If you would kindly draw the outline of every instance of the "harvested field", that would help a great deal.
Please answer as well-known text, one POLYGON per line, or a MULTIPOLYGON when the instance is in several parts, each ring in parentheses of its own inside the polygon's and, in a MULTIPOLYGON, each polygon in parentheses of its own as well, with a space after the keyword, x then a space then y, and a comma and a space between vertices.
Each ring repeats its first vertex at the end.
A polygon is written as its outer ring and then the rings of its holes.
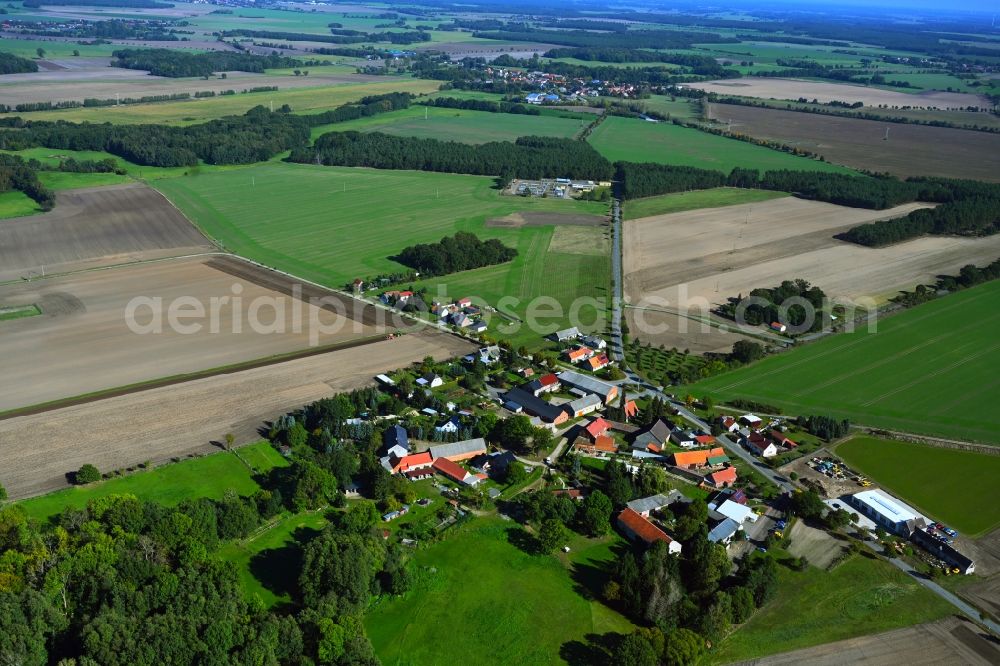
POLYGON ((991 638, 969 620, 957 617, 949 617, 935 622, 837 642, 738 663, 742 665, 767 666, 789 666, 803 664, 814 666, 882 666, 886 664, 907 664, 911 666, 932 666, 961 663, 970 666, 986 666, 1000 662, 1000 652, 991 638))
POLYGON ((264 420, 324 397, 370 384, 373 376, 430 356, 441 359, 469 353, 472 344, 444 333, 425 331, 389 341, 377 342, 367 346, 363 355, 356 350, 337 351, 259 368, 162 387, 43 413, 0 421, 0 481, 14 498, 24 498, 66 486, 65 474, 89 462, 104 471, 136 465, 147 460, 157 463, 192 453, 212 451, 212 441, 219 441, 231 431, 240 444, 257 440, 264 420))
MULTIPOLYGON (((852 294, 897 288, 934 275, 941 262, 930 261, 934 254, 923 258, 929 263, 922 271, 904 264, 883 266, 858 263, 857 258, 867 253, 898 254, 896 247, 874 250, 837 241, 833 236, 861 223, 904 215, 924 204, 909 204, 882 211, 849 208, 788 197, 750 204, 698 210, 630 220, 624 224, 624 283, 626 300, 636 305, 652 297, 669 299, 671 306, 689 304, 701 297, 713 304, 756 287, 770 286, 792 277, 805 277, 831 293, 834 286, 828 283, 834 276, 846 280, 852 294), (833 262, 813 263, 799 259, 817 252, 844 252, 854 263, 833 262), (891 277, 892 269, 905 272, 902 277, 886 282, 867 280, 864 271, 879 271, 878 278, 891 277), (680 289, 686 285, 687 295, 680 289)), ((947 246, 957 243, 962 249, 951 258, 957 261, 959 253, 992 244, 988 238, 963 242, 957 239, 932 238, 913 242, 947 246)), ((984 256, 996 250, 984 249, 984 256)))
POLYGON ((606 218, 597 215, 549 212, 528 212, 512 213, 502 217, 493 218, 486 221, 486 227, 517 228, 528 226, 557 226, 561 225, 596 226, 606 223, 606 218))
POLYGON ((788 550, 793 556, 804 557, 811 565, 821 569, 826 569, 832 565, 846 549, 846 543, 839 541, 828 532, 807 525, 801 520, 797 520, 787 535, 791 540, 791 545, 788 550))
POLYGON ((123 185, 57 192, 56 207, 48 213, 0 221, 0 282, 38 275, 43 271, 48 274, 127 262, 212 251, 215 247, 159 192, 138 182, 123 185))
MULTIPOLYGON (((375 317, 386 312, 342 296, 333 296, 319 305, 308 301, 313 297, 327 294, 229 256, 187 258, 140 264, 0 286, 0 301, 5 305, 37 304, 43 315, 1 322, 0 354, 4 358, 5 380, 0 387, 0 412, 95 392, 319 347, 360 341, 385 331, 375 317), (160 314, 162 332, 135 333, 125 318, 129 302, 134 298, 161 299, 155 310, 160 314), (179 316, 177 325, 171 325, 171 310, 179 316), (297 297, 287 297, 299 288, 297 297)), ((138 307, 133 320, 139 327, 154 327, 154 304, 138 307)))
POLYGON ((625 314, 629 329, 634 336, 657 347, 662 346, 667 349, 689 350, 693 354, 716 353, 729 353, 736 341, 749 338, 732 331, 723 331, 716 327, 696 321, 673 313, 651 310, 627 308, 625 314))
POLYGON ((901 177, 918 176, 933 176, 1000 181, 1000 135, 969 130, 883 122, 799 112, 731 105, 709 104, 710 117, 721 122, 732 121, 739 126, 738 132, 756 137, 774 140, 824 156, 827 160, 855 168, 890 173, 901 177), (888 128, 889 140, 883 140, 888 128))
POLYGON ((749 78, 703 82, 686 84, 693 88, 724 95, 796 100, 802 97, 824 103, 839 101, 850 103, 861 102, 866 106, 886 105, 890 107, 919 107, 945 109, 964 108, 968 106, 989 106, 988 100, 982 96, 964 93, 952 93, 937 91, 927 91, 914 94, 855 85, 793 79, 769 78, 749 78))
POLYGON ((322 68, 314 68, 308 77, 285 75, 258 74, 245 72, 227 72, 227 79, 216 77, 207 80, 196 77, 186 78, 169 78, 150 75, 146 71, 109 67, 104 59, 96 59, 102 61, 91 67, 84 67, 48 70, 31 73, 5 75, 0 83, 0 97, 10 106, 23 103, 69 101, 81 101, 85 98, 114 99, 118 93, 122 98, 197 92, 204 91, 242 90, 262 86, 276 86, 281 89, 344 85, 354 83, 375 83, 384 81, 385 77, 372 76, 349 73, 324 73, 322 68))

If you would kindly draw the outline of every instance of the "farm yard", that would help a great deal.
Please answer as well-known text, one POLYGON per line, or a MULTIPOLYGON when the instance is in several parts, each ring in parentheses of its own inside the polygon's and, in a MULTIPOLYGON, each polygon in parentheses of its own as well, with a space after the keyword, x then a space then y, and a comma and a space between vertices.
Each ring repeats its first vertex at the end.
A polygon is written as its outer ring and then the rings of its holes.
POLYGON ((237 444, 259 441, 263 421, 324 397, 372 384, 374 375, 409 365, 412 361, 429 356, 441 360, 469 353, 474 345, 450 335, 427 330, 367 345, 362 355, 356 350, 343 350, 136 392, 39 413, 0 420, 0 456, 4 460, 0 480, 14 500, 67 487, 66 474, 89 462, 104 471, 131 467, 147 461, 157 464, 193 453, 211 453, 227 433, 234 433, 237 444))
POLYGON ((930 517, 948 524, 969 537, 983 534, 1000 525, 1000 505, 993 500, 997 480, 1000 476, 1000 456, 954 449, 933 447, 914 443, 865 437, 855 437, 838 445, 834 450, 846 463, 889 491, 915 506, 930 517))
POLYGON ((933 90, 913 93, 855 85, 796 79, 766 78, 750 78, 690 83, 689 87, 724 96, 738 96, 795 100, 804 98, 824 103, 839 101, 849 103, 862 102, 864 106, 917 107, 946 109, 963 108, 973 106, 990 106, 985 97, 967 93, 952 93, 933 90))
MULTIPOLYGON (((586 228, 592 239, 589 247, 551 245, 557 226, 496 226, 486 222, 512 214, 566 213, 571 215, 604 216, 608 205, 592 202, 502 196, 494 189, 492 178, 451 174, 283 164, 272 164, 157 182, 157 186, 208 235, 232 251, 311 280, 339 287, 352 280, 403 270, 391 257, 410 244, 434 242, 457 231, 469 231, 483 238, 496 238, 519 250, 513 262, 463 272, 414 284, 427 287, 432 298, 477 296, 494 305, 504 294, 526 299, 545 293, 564 303, 578 296, 607 297, 610 268, 609 257, 594 252, 607 233, 607 226, 586 228), (286 215, 294 207, 294 220, 286 215)), ((523 313, 523 303, 513 309, 523 313)))
POLYGON ((611 116, 595 128, 587 139, 595 149, 610 161, 648 162, 686 166, 729 172, 735 167, 754 168, 762 171, 780 169, 845 173, 851 172, 843 167, 700 131, 663 122, 655 122, 611 116))
POLYGON ((935 176, 993 181, 1000 181, 1000 135, 976 131, 910 124, 888 123, 878 121, 735 105, 709 104, 709 117, 721 123, 733 122, 733 131, 759 138, 766 138, 822 155, 829 161, 859 169, 891 173, 900 177, 921 176, 935 176))
POLYGON ((993 372, 1000 360, 1000 346, 994 333, 1000 317, 1000 283, 992 281, 879 320, 876 333, 863 330, 838 334, 768 358, 747 367, 701 381, 688 389, 696 395, 712 395, 717 401, 744 398, 772 404, 798 414, 822 414, 872 426, 962 440, 1000 444, 1000 413, 992 407, 1000 400, 1000 386, 993 372))
POLYGON ((1000 241, 934 238, 878 249, 864 248, 836 240, 833 236, 861 223, 898 217, 925 205, 907 204, 883 211, 851 208, 788 197, 754 203, 702 209, 626 221, 623 235, 625 299, 633 305, 677 306, 718 303, 756 287, 765 287, 801 276, 822 287, 829 294, 854 295, 893 290, 929 278, 954 263, 956 269, 976 256, 990 256, 1000 250, 1000 241), (901 261, 901 257, 910 258, 902 249, 915 243, 921 247, 920 262, 901 261), (860 260, 863 256, 892 258, 896 260, 873 266, 860 260), (826 254, 843 255, 851 263, 820 261, 826 254), (840 280, 842 288, 838 291, 830 280, 840 280))
POLYGON ((329 131, 346 131, 379 132, 385 134, 471 143, 484 143, 494 141, 512 141, 521 136, 549 136, 571 138, 583 129, 593 118, 567 112, 561 115, 550 114, 535 116, 421 106, 417 105, 397 111, 340 123, 313 128, 313 138, 329 131))
POLYGON ((212 251, 215 247, 158 192, 142 184, 133 184, 58 192, 55 209, 44 214, 0 222, 0 282, 38 275, 44 272, 49 274, 129 262, 212 251))
POLYGON ((584 641, 587 634, 615 631, 628 634, 633 625, 595 599, 585 598, 578 589, 585 586, 580 569, 602 564, 614 557, 610 548, 604 543, 575 543, 569 562, 533 556, 518 548, 509 533, 522 530, 515 523, 494 518, 477 518, 453 531, 447 539, 415 552, 413 558, 417 571, 414 589, 402 597, 381 602, 365 616, 366 629, 378 656, 384 663, 431 664, 459 662, 474 653, 477 663, 564 663, 563 646, 572 641, 584 641), (441 640, 442 627, 460 620, 461 629, 449 633, 446 640, 441 640))
POLYGON ((190 258, 133 265, 0 286, 0 301, 5 305, 37 305, 42 315, 4 322, 0 350, 4 357, 6 380, 0 388, 0 412, 96 392, 326 346, 356 343, 386 332, 386 326, 376 326, 374 307, 354 310, 349 299, 342 298, 341 313, 309 302, 309 289, 298 299, 291 297, 292 282, 232 258, 190 258), (137 297, 144 300, 134 311, 133 327, 126 319, 130 302, 137 297), (178 325, 171 325, 171 312, 179 312, 178 325), (152 330, 158 318, 160 330, 143 334, 134 331, 152 330), (154 315, 154 300, 161 299, 158 314, 154 315))
POLYGON ((728 664, 855 637, 940 619, 949 615, 953 607, 928 591, 890 564, 855 554, 828 572, 811 567, 801 573, 782 566, 778 568, 778 592, 775 598, 743 625, 727 637, 707 661, 713 664, 728 664))

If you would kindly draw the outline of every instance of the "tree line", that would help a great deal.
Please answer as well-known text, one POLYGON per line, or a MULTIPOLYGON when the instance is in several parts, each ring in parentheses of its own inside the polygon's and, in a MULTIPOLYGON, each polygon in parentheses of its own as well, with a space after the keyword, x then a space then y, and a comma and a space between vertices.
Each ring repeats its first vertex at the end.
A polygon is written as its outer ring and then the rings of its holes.
POLYGON ((902 292, 891 300, 908 307, 920 304, 937 298, 939 293, 946 293, 957 291, 1000 278, 1000 258, 985 266, 981 268, 971 264, 963 266, 958 274, 954 276, 947 275, 939 277, 935 284, 929 287, 920 283, 912 292, 902 292))
MULTIPOLYGON (((472 33, 474 37, 485 39, 521 42, 538 42, 563 46, 580 47, 620 47, 622 43, 622 35, 618 33, 600 33, 583 30, 550 30, 523 27, 516 29, 504 29, 492 31, 477 31, 472 33)), ((741 40, 730 37, 723 37, 718 34, 694 31, 652 30, 629 30, 627 37, 629 44, 634 48, 663 49, 686 49, 697 43, 737 43, 741 40)))
POLYGON ((470 99, 462 99, 446 97, 437 97, 433 99, 419 102, 417 103, 421 105, 446 108, 481 111, 493 113, 505 113, 519 115, 540 115, 541 111, 536 107, 514 102, 470 99))
POLYGON ((119 7, 163 9, 175 7, 172 4, 155 0, 44 0, 24 0, 23 5, 25 7, 35 8, 47 5, 84 6, 119 7))
POLYGON ((705 56, 651 51, 621 46, 617 47, 567 47, 551 49, 543 54, 547 58, 571 58, 586 61, 613 63, 635 63, 639 62, 675 64, 689 68, 691 73, 703 76, 715 76, 730 78, 739 76, 738 71, 727 69, 710 56, 705 56))
POLYGON ((610 179, 613 170, 611 164, 587 143, 568 139, 545 137, 520 137, 514 142, 492 142, 476 145, 430 139, 391 136, 375 132, 361 133, 352 131, 327 133, 319 137, 311 147, 300 147, 292 151, 288 161, 341 166, 359 166, 386 169, 402 169, 497 176, 506 182, 515 177, 530 179, 553 177, 584 178, 598 180, 610 179))
POLYGON ((438 276, 512 261, 517 255, 517 250, 506 246, 496 239, 481 240, 475 234, 467 232, 457 232, 454 236, 442 238, 439 242, 432 244, 418 244, 404 248, 394 260, 427 276, 438 276))
POLYGON ((18 56, 14 54, 6 52, 0 52, 0 75, 18 73, 30 73, 38 71, 38 65, 32 60, 18 56))
POLYGON ((20 156, 0 153, 0 193, 15 190, 20 191, 33 200, 44 210, 50 210, 54 205, 54 194, 41 183, 38 178, 37 169, 24 161, 20 156))
POLYGON ((255 107, 242 116, 231 116, 185 127, 174 127, 162 125, 124 125, 38 121, 25 121, 18 117, 0 119, 0 144, 0 149, 19 150, 42 146, 55 149, 105 151, 139 165, 171 167, 196 165, 199 159, 209 164, 238 164, 264 161, 283 151, 305 146, 310 141, 310 127, 345 121, 408 107, 411 97, 408 93, 392 93, 384 95, 370 96, 323 113, 307 115, 296 115, 280 111, 271 112, 263 106, 255 107))
POLYGON ((255 55, 246 53, 218 52, 190 53, 168 49, 120 49, 113 52, 112 66, 122 68, 144 70, 154 75, 174 78, 209 76, 218 71, 239 71, 262 73, 267 69, 296 67, 305 64, 298 59, 277 55, 255 55))
POLYGON ((431 37, 429 33, 422 31, 386 32, 368 33, 360 31, 331 28, 331 35, 326 35, 265 30, 239 29, 223 31, 219 34, 223 37, 246 37, 266 39, 276 39, 290 41, 302 41, 335 44, 346 44, 384 42, 402 45, 430 41, 431 37))

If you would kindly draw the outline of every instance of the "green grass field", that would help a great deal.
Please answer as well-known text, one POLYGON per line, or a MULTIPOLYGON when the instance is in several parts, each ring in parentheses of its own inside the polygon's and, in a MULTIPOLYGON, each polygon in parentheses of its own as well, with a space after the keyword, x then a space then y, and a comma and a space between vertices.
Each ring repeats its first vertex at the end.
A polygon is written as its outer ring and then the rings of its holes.
POLYGON ((603 155, 611 161, 649 162, 693 167, 728 172, 736 167, 755 168, 763 171, 774 169, 852 173, 849 169, 817 160, 791 155, 787 153, 665 122, 654 123, 642 120, 613 116, 601 123, 589 136, 588 141, 603 155))
POLYGON ((0 193, 0 219, 25 216, 40 212, 40 209, 35 201, 23 193, 18 190, 11 190, 6 192, 0 193))
POLYGON ((729 373, 707 379, 689 388, 696 395, 712 395, 717 401, 742 397, 776 405, 794 414, 821 414, 894 430, 1000 444, 1000 383, 996 376, 1000 353, 996 330, 1000 317, 1000 280, 944 297, 878 321, 877 332, 858 331, 833 335, 729 373))
POLYGON ((698 190, 664 195, 628 201, 623 207, 625 220, 705 208, 711 208, 759 202, 786 196, 783 192, 734 188, 715 188, 707 190, 698 190))
POLYGON ((571 557, 529 555, 508 541, 507 531, 519 529, 514 523, 493 518, 479 519, 448 534, 444 540, 417 551, 413 562, 420 571, 417 586, 403 597, 384 601, 364 616, 367 632, 382 663, 415 665, 475 662, 479 664, 525 664, 564 663, 557 656, 563 643, 584 640, 585 634, 615 631, 627 634, 633 628, 628 620, 599 603, 582 597, 576 587, 600 589, 600 574, 594 566, 614 558, 609 545, 615 541, 593 542, 573 539, 571 557))
POLYGON ((953 611, 952 607, 888 563, 855 555, 827 573, 811 567, 803 572, 792 571, 782 565, 779 569, 779 591, 777 596, 740 628, 725 639, 707 661, 714 664, 726 664, 922 623, 945 617, 953 611))
MULTIPOLYGON (((250 469, 234 453, 220 453, 166 465, 147 471, 141 471, 85 486, 75 487, 19 502, 29 516, 41 520, 57 515, 66 507, 83 508, 92 499, 113 494, 132 494, 142 499, 172 506, 184 500, 202 497, 221 498, 230 488, 242 495, 250 495, 259 488, 250 469)), ((237 449, 239 454, 259 473, 288 463, 266 441, 237 449)))
POLYGON ((861 437, 855 437, 837 446, 836 453, 855 470, 861 472, 892 493, 912 504, 930 517, 971 536, 983 534, 1000 524, 1000 504, 993 499, 1000 474, 1000 456, 951 449, 939 448, 907 442, 861 437))
POLYGON ((379 132, 386 134, 472 143, 484 143, 492 141, 512 141, 521 136, 533 135, 571 138, 584 128, 593 118, 564 118, 554 115, 532 116, 420 106, 413 106, 406 109, 356 120, 313 128, 313 138, 330 131, 346 131, 379 132))
MULTIPOLYGON (((560 239, 551 225, 510 228, 486 227, 486 219, 526 211, 605 214, 607 204, 502 196, 493 187, 492 178, 464 175, 272 163, 253 167, 157 181, 156 186, 209 235, 234 252, 324 284, 339 287, 357 277, 369 277, 403 268, 389 258, 410 244, 434 242, 457 231, 470 231, 484 238, 497 238, 520 251, 511 263, 451 275, 425 282, 434 298, 478 296, 493 304, 503 295, 525 299, 549 294, 565 305, 578 295, 607 297, 610 263, 606 254, 598 255, 558 243, 550 247, 553 238, 560 239), (446 291, 439 294, 438 285, 446 285, 446 291)), ((603 227, 590 227, 595 243, 602 242, 603 227)), ((522 313, 527 303, 521 302, 511 309, 522 313)))
POLYGON ((11 306, 4 306, 0 303, 0 322, 5 321, 41 315, 41 311, 36 304, 11 306))
POLYGON ((280 603, 288 602, 295 582, 289 575, 294 577, 299 569, 295 564, 298 551, 297 539, 320 530, 328 523, 322 513, 301 513, 281 516, 277 521, 254 533, 246 539, 228 543, 221 548, 217 554, 220 559, 231 562, 236 565, 241 583, 248 597, 257 599, 268 608, 280 603))

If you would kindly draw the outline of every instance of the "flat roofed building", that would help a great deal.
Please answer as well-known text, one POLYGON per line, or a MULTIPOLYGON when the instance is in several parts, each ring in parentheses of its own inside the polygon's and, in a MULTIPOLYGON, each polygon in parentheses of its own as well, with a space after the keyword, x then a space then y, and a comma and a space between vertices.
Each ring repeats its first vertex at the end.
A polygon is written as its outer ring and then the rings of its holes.
POLYGON ((852 505, 885 529, 899 535, 908 537, 917 529, 926 525, 927 519, 910 506, 878 489, 872 489, 850 495, 850 501, 852 505))

